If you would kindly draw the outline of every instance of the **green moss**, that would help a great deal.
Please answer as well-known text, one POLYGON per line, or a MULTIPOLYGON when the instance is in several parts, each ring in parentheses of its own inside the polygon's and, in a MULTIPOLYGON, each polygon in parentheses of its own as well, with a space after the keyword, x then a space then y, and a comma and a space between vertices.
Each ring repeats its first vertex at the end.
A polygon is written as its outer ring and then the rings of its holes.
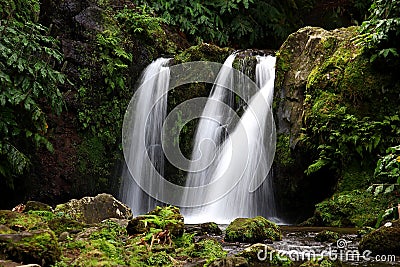
POLYGON ((58 237, 61 233, 66 232, 70 233, 74 232, 78 232, 82 231, 85 227, 85 225, 75 220, 70 219, 65 217, 61 217, 59 218, 55 218, 48 221, 48 224, 51 230, 52 229, 58 237))
POLYGON ((182 63, 196 61, 209 61, 223 63, 229 54, 233 52, 233 49, 229 48, 221 48, 215 45, 204 43, 200 44, 189 48, 174 57, 176 63, 182 63))
POLYGON ((246 248, 237 255, 245 258, 251 263, 255 263, 260 262, 268 266, 292 266, 293 264, 289 257, 283 255, 273 248, 268 246, 264 244, 258 243, 246 248))
POLYGON ((335 194, 331 198, 316 205, 316 210, 314 216, 315 222, 320 225, 341 227, 350 226, 355 226, 359 227, 366 226, 374 226, 378 217, 382 210, 385 210, 390 204, 394 200, 392 196, 385 196, 381 195, 375 196, 371 193, 366 192, 363 190, 354 190, 352 191, 344 192, 335 194))
POLYGON ((273 241, 282 239, 282 235, 280 230, 278 226, 274 223, 269 221, 261 216, 258 216, 254 218, 237 218, 227 227, 226 231, 225 240, 230 241, 248 242, 252 243, 259 242, 269 239, 273 241))
POLYGON ((22 234, 15 234, 8 240, 3 238, 0 242, 0 248, 5 255, 7 255, 7 258, 19 262, 24 262, 35 263, 43 265, 48 266, 55 263, 59 258, 61 253, 59 248, 57 239, 54 234, 51 230, 37 230, 22 234))
POLYGON ((342 178, 339 181, 337 191, 340 192, 349 191, 357 189, 361 189, 367 187, 369 181, 370 181, 369 177, 372 177, 374 169, 373 166, 369 166, 367 162, 362 162, 354 161, 347 165, 346 169, 343 172, 342 178))
POLYGON ((278 134, 277 139, 275 157, 276 162, 283 166, 284 167, 288 167, 292 166, 295 162, 294 158, 292 157, 290 145, 290 136, 287 134, 278 134))
POLYGON ((42 229, 48 229, 47 224, 46 225, 43 219, 35 214, 26 214, 14 212, 7 210, 0 210, 0 223, 12 229, 14 229, 18 231, 35 230, 42 229))
POLYGON ((367 234, 363 236, 362 240, 360 241, 359 248, 360 251, 370 250, 373 255, 381 254, 382 255, 395 255, 400 256, 400 220, 391 222, 391 226, 383 226, 378 229, 367 234))
POLYGON ((203 258, 208 260, 209 261, 215 260, 217 258, 222 258, 226 256, 227 252, 223 250, 221 244, 217 241, 213 239, 206 239, 193 244, 186 252, 189 256, 197 258, 203 258))
POLYGON ((168 254, 164 251, 157 253, 153 253, 148 257, 147 262, 150 266, 172 266, 172 262, 168 254))
POLYGON ((339 233, 338 233, 331 231, 327 230, 324 230, 324 231, 317 233, 314 239, 319 242, 336 242, 340 237, 339 233))

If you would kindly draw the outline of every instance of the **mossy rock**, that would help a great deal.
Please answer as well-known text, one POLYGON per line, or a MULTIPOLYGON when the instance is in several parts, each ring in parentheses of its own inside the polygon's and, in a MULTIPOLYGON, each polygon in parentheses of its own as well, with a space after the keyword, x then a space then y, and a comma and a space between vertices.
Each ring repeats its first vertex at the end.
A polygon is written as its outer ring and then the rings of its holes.
POLYGON ((208 223, 203 223, 199 225, 201 229, 201 233, 204 234, 210 234, 221 235, 222 233, 222 231, 216 223, 212 222, 206 222, 208 223))
POLYGON ((0 224, 2 224, 16 231, 36 230, 43 229, 49 229, 46 223, 38 216, 34 214, 28 214, 15 212, 8 210, 0 210, 0 224))
POLYGON ((202 43, 196 46, 192 46, 185 50, 181 53, 175 56, 175 61, 177 64, 181 63, 197 61, 209 61, 223 63, 226 58, 233 52, 233 48, 221 48, 212 44, 202 43))
POLYGON ((393 196, 388 196, 384 197, 380 196, 375 196, 371 193, 361 190, 354 190, 352 191, 338 193, 316 205, 316 209, 313 217, 308 220, 308 224, 303 224, 306 225, 322 226, 343 227, 355 227, 374 226, 379 215, 392 201, 395 201, 393 196))
POLYGON ((129 221, 126 229, 127 229, 128 234, 133 235, 145 233, 149 232, 151 228, 163 230, 168 230, 173 236, 177 237, 182 235, 184 231, 184 219, 180 212, 179 208, 171 206, 165 207, 156 207, 155 209, 144 215, 139 216, 129 221))
POLYGON ((71 233, 76 233, 81 231, 85 228, 85 224, 82 223, 75 220, 63 217, 59 217, 61 218, 55 218, 47 222, 50 229, 54 231, 57 236, 58 236, 62 233, 66 232, 71 233))
POLYGON ((35 231, 15 233, 16 234, 0 234, 0 248, 2 252, 7 258, 17 262, 30 263, 36 263, 42 266, 49 266, 55 263, 60 258, 61 252, 58 245, 58 241, 53 231, 49 230, 35 230, 35 231))
POLYGON ((55 213, 63 213, 68 216, 80 222, 89 224, 94 223, 98 223, 106 219, 113 218, 124 219, 128 219, 132 218, 132 213, 129 207, 124 204, 116 199, 112 195, 106 194, 100 194, 94 197, 85 197, 79 200, 73 199, 66 203, 57 205, 55 209, 55 213))
POLYGON ((327 230, 325 230, 318 233, 317 233, 314 239, 319 242, 335 242, 340 238, 340 234, 339 233, 327 230))
POLYGON ((312 259, 300 265, 300 267, 341 267, 342 265, 342 264, 339 260, 333 261, 326 257, 321 257, 313 259, 312 259))
POLYGON ((253 218, 237 218, 227 227, 226 231, 225 240, 231 242, 245 242, 252 243, 261 242, 267 239, 274 241, 282 239, 282 234, 278 225, 260 216, 253 218))
POLYGON ((209 239, 204 239, 196 243, 195 243, 188 248, 186 252, 190 257, 197 258, 202 258, 210 260, 227 257, 226 256, 227 252, 223 250, 222 245, 216 240, 211 238, 209 239))
POLYGON ((260 243, 258 243, 246 248, 241 252, 237 256, 246 258, 250 263, 261 263, 266 266, 292 266, 293 264, 290 258, 284 255, 281 255, 278 251, 271 247, 260 243))
POLYGON ((384 255, 390 255, 388 254, 400 256, 400 220, 396 220, 381 227, 376 230, 369 233, 363 236, 360 242, 359 246, 359 250, 362 251, 368 250, 372 252, 372 254, 377 255, 379 254, 384 255))
POLYGON ((52 212, 53 210, 51 206, 47 204, 41 202, 35 201, 28 201, 25 206, 24 212, 35 211, 45 211, 52 212))
POLYGON ((206 266, 210 267, 245 267, 249 266, 249 264, 247 260, 243 257, 231 256, 227 256, 229 257, 218 259, 217 259, 213 261, 206 266))

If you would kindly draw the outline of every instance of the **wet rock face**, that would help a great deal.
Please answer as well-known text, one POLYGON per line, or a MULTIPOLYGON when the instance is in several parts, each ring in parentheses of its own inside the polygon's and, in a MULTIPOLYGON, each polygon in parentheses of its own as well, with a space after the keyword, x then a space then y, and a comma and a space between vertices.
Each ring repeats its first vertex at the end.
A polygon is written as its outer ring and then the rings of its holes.
POLYGON ((395 255, 400 256, 400 220, 395 220, 397 221, 387 223, 376 230, 364 235, 359 245, 359 250, 361 251, 370 250, 374 256, 379 254, 384 255, 395 255))
POLYGON ((336 51, 343 41, 350 40, 355 34, 354 28, 340 29, 329 31, 314 27, 305 27, 290 35, 277 53, 276 73, 274 103, 274 113, 278 137, 277 149, 273 168, 276 179, 275 185, 279 209, 286 213, 282 215, 293 221, 299 218, 303 218, 311 215, 315 204, 330 195, 337 180, 337 175, 333 172, 321 173, 317 176, 313 175, 307 176, 303 173, 313 160, 316 151, 310 151, 308 147, 302 143, 303 129, 307 127, 305 123, 308 106, 305 106, 306 94, 311 74, 336 51), (321 175, 325 179, 320 179, 321 175))
POLYGON ((245 242, 252 243, 261 242, 265 240, 271 240, 273 241, 282 239, 282 234, 279 227, 274 223, 269 221, 263 217, 259 216, 253 218, 237 218, 227 227, 226 231, 225 240, 229 242, 245 242))
POLYGON ((132 213, 129 207, 124 204, 116 199, 112 195, 106 194, 100 194, 95 197, 85 197, 79 200, 73 199, 66 203, 62 204, 56 206, 55 212, 63 212, 68 215, 72 218, 80 222, 89 223, 98 223, 106 219, 111 218, 124 219, 128 219, 132 218, 132 213))

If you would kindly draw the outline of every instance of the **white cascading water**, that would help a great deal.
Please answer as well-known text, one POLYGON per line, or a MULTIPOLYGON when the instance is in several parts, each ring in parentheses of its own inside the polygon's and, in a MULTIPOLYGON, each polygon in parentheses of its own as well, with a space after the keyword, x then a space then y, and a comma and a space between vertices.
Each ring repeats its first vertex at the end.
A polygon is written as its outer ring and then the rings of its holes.
POLYGON ((251 99, 248 107, 233 131, 219 149, 215 160, 216 164, 212 165, 211 176, 206 179, 210 182, 216 184, 207 192, 203 192, 193 197, 204 197, 203 193, 222 197, 210 204, 202 207, 201 212, 197 214, 191 213, 185 220, 190 223, 197 223, 209 221, 226 224, 238 217, 250 217, 261 215, 277 222, 276 211, 271 175, 266 176, 269 172, 273 159, 275 148, 275 129, 271 109, 273 95, 275 72, 275 57, 270 56, 264 57, 257 56, 256 83, 261 88, 251 99), (265 135, 270 132, 270 136, 265 135))
MULTIPOLYGON (((219 123, 222 121, 228 121, 230 116, 228 108, 222 104, 225 104, 229 107, 233 105, 233 93, 222 85, 228 86, 232 87, 233 77, 231 70, 236 54, 232 54, 225 60, 224 65, 228 68, 221 68, 202 113, 196 132, 193 144, 192 161, 189 167, 189 172, 186 181, 185 186, 190 187, 199 187, 195 194, 188 195, 185 191, 183 197, 185 203, 194 203, 194 199, 202 198, 207 192, 201 186, 209 183, 212 176, 212 165, 216 163, 215 159, 219 153, 220 146, 225 138, 224 126, 219 123)), ((181 210, 186 215, 202 212, 200 210, 186 209, 181 210)))
MULTIPOLYGON (((163 175, 164 167, 164 157, 161 145, 161 133, 162 127, 167 111, 167 94, 169 85, 170 73, 168 66, 170 59, 164 58, 159 58, 153 62, 144 70, 137 90, 140 90, 136 98, 131 101, 135 101, 132 119, 127 125, 124 125, 124 138, 129 141, 128 145, 124 145, 124 152, 126 165, 123 172, 120 193, 120 199, 132 209, 134 215, 143 214, 154 208, 158 204, 156 200, 148 196, 138 185, 135 180, 141 179, 141 182, 150 186, 158 186, 160 185, 155 183, 153 185, 152 181, 157 174, 163 175), (154 168, 147 162, 151 162, 155 168, 154 168)), ((155 190, 161 193, 164 188, 158 188, 155 190)))

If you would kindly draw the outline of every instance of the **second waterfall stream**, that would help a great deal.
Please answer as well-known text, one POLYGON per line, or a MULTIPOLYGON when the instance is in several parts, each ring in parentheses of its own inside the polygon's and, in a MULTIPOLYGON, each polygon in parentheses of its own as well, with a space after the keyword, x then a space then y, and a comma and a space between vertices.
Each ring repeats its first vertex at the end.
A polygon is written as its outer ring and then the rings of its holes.
MULTIPOLYGON (((221 145, 216 147, 215 163, 210 165, 211 169, 208 173, 207 181, 214 183, 206 193, 199 188, 201 193, 190 197, 200 197, 205 198, 203 194, 210 194, 215 196, 215 201, 200 207, 184 209, 184 213, 187 223, 198 223, 212 221, 222 224, 226 224, 238 217, 253 217, 259 215, 266 217, 273 221, 278 221, 276 211, 272 181, 272 175, 270 171, 273 160, 276 142, 275 137, 275 126, 271 110, 274 90, 275 68, 275 56, 257 56, 257 61, 255 73, 256 84, 260 89, 250 100, 248 106, 233 131, 221 145)), ((197 136, 202 135, 198 132, 209 130, 197 128, 197 136)))

